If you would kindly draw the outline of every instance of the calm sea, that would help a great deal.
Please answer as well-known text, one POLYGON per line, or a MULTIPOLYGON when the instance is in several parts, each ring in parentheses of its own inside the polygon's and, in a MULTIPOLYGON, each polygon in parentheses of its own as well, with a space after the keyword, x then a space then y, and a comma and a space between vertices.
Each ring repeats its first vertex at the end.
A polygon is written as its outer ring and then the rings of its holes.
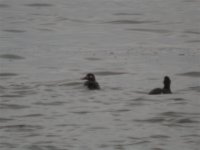
POLYGON ((200 150, 200 145, 200 10, 200 0, 194 0, 0 0, 0 150, 7 150, 200 150), (171 77, 172 83, 172 95, 148 95, 149 91, 154 88, 163 86, 163 78, 166 74, 171 77), (100 91, 89 91, 83 85, 82 77, 89 72, 94 73, 101 87, 100 91))

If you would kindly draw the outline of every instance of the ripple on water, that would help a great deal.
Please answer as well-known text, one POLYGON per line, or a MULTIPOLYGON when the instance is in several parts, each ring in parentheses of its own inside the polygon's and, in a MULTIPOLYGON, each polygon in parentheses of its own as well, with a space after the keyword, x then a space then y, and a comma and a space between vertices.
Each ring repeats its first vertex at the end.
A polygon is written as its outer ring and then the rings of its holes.
POLYGON ((161 123, 165 121, 166 120, 162 117, 152 117, 154 118, 144 119, 137 119, 133 121, 144 123, 161 123))
POLYGON ((16 149, 17 145, 16 147, 16 144, 11 143, 13 144, 6 142, 1 142, 0 144, 0 148, 4 149, 2 148, 9 149, 7 148, 12 149, 16 149))
POLYGON ((8 90, 5 89, 8 89, 2 86, 0 86, 0 96, 2 94, 6 94, 4 93, 8 90))
POLYGON ((6 123, 4 122, 12 121, 14 119, 6 118, 0 118, 0 123, 6 123))
POLYGON ((181 98, 173 98, 168 100, 180 101, 185 101, 187 99, 181 98))
POLYGON ((22 84, 12 84, 8 87, 6 88, 10 90, 8 94, 4 89, 5 92, 0 97, 5 97, 10 98, 8 97, 12 98, 19 97, 24 97, 28 95, 32 95, 37 93, 36 89, 34 89, 34 86, 30 86, 22 84))
POLYGON ((130 137, 128 138, 132 139, 132 144, 143 144, 150 143, 150 139, 149 141, 147 137, 136 138, 134 137, 130 137))
POLYGON ((167 117, 181 117, 182 115, 183 114, 179 112, 170 111, 166 112, 160 113, 160 116, 162 116, 166 118, 167 117))
POLYGON ((42 117, 44 115, 42 114, 27 114, 29 115, 19 116, 22 117, 29 117, 27 118, 31 117, 29 118, 38 117, 42 117))
POLYGON ((32 86, 26 85, 22 83, 23 84, 11 84, 10 87, 15 90, 28 90, 33 88, 35 86, 32 86))
POLYGON ((6 8, 10 6, 7 4, 0 4, 0 8, 6 8))
POLYGON ((23 109, 30 108, 30 106, 23 105, 15 104, 0 104, 0 109, 23 109))
POLYGON ((177 75, 192 77, 200 77, 200 72, 194 71, 191 72, 181 73, 177 75))
POLYGON ((50 7, 54 5, 47 3, 32 3, 30 4, 25 4, 25 6, 34 7, 50 7))
POLYGON ((157 148, 151 148, 151 150, 163 150, 165 149, 159 148, 155 147, 157 148))
POLYGON ((116 75, 129 74, 126 72, 121 72, 107 71, 101 71, 97 72, 93 72, 97 75, 106 76, 112 75, 116 75))
POLYGON ((153 21, 149 20, 116 20, 112 21, 105 22, 105 23, 114 24, 145 24, 154 23, 158 23, 158 21, 155 21, 151 20, 153 21))
POLYGON ((137 16, 144 15, 140 13, 129 13, 125 12, 121 12, 119 13, 115 13, 112 15, 121 16, 135 16, 136 15, 137 16))
POLYGON ((77 82, 69 82, 67 83, 60 83, 59 86, 76 86, 81 84, 83 83, 77 82))
POLYGON ((192 34, 200 35, 200 31, 191 30, 187 30, 183 32, 189 34, 187 33, 192 34))
POLYGON ((138 31, 145 32, 158 33, 162 34, 171 32, 169 30, 161 29, 143 29, 139 28, 135 28, 133 29, 129 29, 127 30, 138 31))
POLYGON ((161 115, 164 119, 165 117, 165 124, 163 125, 172 126, 184 126, 188 124, 197 123, 199 122, 195 120, 194 119, 194 115, 199 115, 195 113, 188 113, 176 112, 168 111, 170 112, 165 112, 160 114, 160 117, 161 115))
POLYGON ((70 113, 72 113, 82 115, 90 113, 93 113, 90 111, 74 111, 70 113))
POLYGON ((4 95, 0 95, 0 97, 5 98, 16 98, 23 97, 23 95, 13 94, 2 94, 4 95))
MULTIPOLYGON (((46 141, 44 142, 38 143, 34 143, 34 145, 28 146, 27 145, 26 149, 31 150, 65 150, 61 148, 56 146, 52 145, 53 141, 46 141)), ((68 150, 67 148, 66 150, 68 150)))
POLYGON ((0 129, 6 129, 4 130, 11 132, 9 131, 22 132, 29 132, 41 129, 43 129, 43 127, 39 125, 27 125, 21 124, 19 125, 14 125, 0 126, 0 129))
POLYGON ((106 112, 119 113, 128 112, 132 110, 128 109, 124 109, 126 108, 122 109, 110 109, 106 112))
POLYGON ((1 56, 0 54, 0 58, 8 59, 10 60, 13 59, 11 60, 17 59, 15 60, 20 59, 26 59, 23 57, 18 55, 12 54, 2 54, 1 56))
POLYGON ((0 90, 2 90, 6 89, 6 87, 0 85, 0 90))
POLYGON ((145 94, 145 95, 149 93, 144 91, 143 91, 139 91, 137 90, 133 92, 140 94, 145 94))
POLYGON ((166 135, 158 134, 154 134, 156 135, 151 135, 150 138, 159 139, 163 139, 164 140, 165 139, 169 139, 170 137, 166 135))
POLYGON ((132 107, 136 106, 134 107, 136 107, 145 105, 147 105, 142 102, 129 102, 128 101, 127 106, 132 107))
POLYGON ((101 60, 101 58, 93 57, 88 57, 84 59, 87 59, 85 60, 96 61, 101 60))
POLYGON ((36 94, 37 92, 33 90, 28 90, 30 89, 26 90, 19 90, 12 92, 15 94, 19 97, 22 97, 30 95, 36 94))
POLYGON ((198 124, 199 122, 192 119, 186 118, 182 119, 175 120, 175 118, 173 121, 173 119, 169 121, 164 124, 163 125, 171 127, 189 127, 196 126, 197 122, 198 124))
POLYGON ((129 102, 128 100, 126 105, 129 107, 130 107, 137 106, 135 107, 145 105, 147 104, 144 103, 145 99, 141 97, 138 98, 129 100, 129 102))
MULTIPOLYGON (((131 101, 140 102, 155 102, 155 99, 151 99, 144 97, 138 97, 134 99, 131 101)), ((147 94, 146 91, 145 93, 141 93, 143 94, 147 94)))
POLYGON ((197 0, 183 0, 183 2, 192 2, 190 3, 195 2, 200 2, 197 0))
POLYGON ((200 40, 196 39, 198 40, 189 40, 185 42, 192 43, 200 43, 200 40))
POLYGON ((108 127, 98 126, 93 126, 95 127, 90 127, 85 130, 90 131, 95 131, 96 132, 98 130, 108 130, 109 128, 108 127))
POLYGON ((188 124, 193 123, 197 123, 199 122, 195 120, 190 118, 180 118, 182 119, 178 119, 176 122, 176 123, 183 124, 187 124, 190 123, 188 124))
POLYGON ((37 105, 48 106, 59 106, 64 104, 66 102, 61 101, 58 101, 54 102, 45 102, 47 103, 43 102, 37 102, 33 104, 37 105))
POLYGON ((189 90, 196 91, 196 92, 200 92, 200 86, 195 86, 193 87, 189 87, 189 90))
POLYGON ((1 30, 5 32, 16 33, 22 33, 27 32, 25 30, 17 29, 3 29, 5 30, 1 30))
POLYGON ((0 77, 4 77, 17 76, 19 74, 13 73, 0 73, 0 77))
POLYGON ((188 116, 186 116, 190 114, 185 114, 178 112, 163 112, 165 113, 161 113, 157 116, 151 118, 145 119, 141 119, 135 120, 133 121, 144 123, 153 123, 160 124, 166 126, 170 126, 181 127, 191 125, 198 123, 198 121, 194 120, 195 119, 190 116, 192 115, 188 116))

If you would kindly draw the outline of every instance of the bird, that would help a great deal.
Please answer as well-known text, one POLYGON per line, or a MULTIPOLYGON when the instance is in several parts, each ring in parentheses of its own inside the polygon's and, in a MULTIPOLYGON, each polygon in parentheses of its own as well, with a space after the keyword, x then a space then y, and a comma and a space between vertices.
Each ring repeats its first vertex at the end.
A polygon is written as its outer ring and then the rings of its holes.
POLYGON ((165 94, 172 94, 170 86, 171 82, 170 78, 167 76, 165 76, 163 81, 164 87, 162 88, 156 88, 150 91, 149 94, 150 95, 165 94))
POLYGON ((99 90, 100 88, 99 84, 96 80, 95 75, 93 73, 88 73, 84 78, 83 76, 82 80, 88 80, 84 83, 84 87, 85 86, 90 90, 99 90))

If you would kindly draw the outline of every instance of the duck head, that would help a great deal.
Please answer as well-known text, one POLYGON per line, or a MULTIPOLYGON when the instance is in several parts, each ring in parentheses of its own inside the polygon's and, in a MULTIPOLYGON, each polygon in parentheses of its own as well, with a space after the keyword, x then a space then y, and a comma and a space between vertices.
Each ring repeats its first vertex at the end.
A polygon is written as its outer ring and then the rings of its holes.
POLYGON ((168 76, 165 76, 163 81, 164 87, 164 89, 170 89, 171 80, 170 79, 168 76))
POLYGON ((92 81, 96 81, 95 76, 93 73, 89 73, 84 77, 83 76, 82 80, 92 81))

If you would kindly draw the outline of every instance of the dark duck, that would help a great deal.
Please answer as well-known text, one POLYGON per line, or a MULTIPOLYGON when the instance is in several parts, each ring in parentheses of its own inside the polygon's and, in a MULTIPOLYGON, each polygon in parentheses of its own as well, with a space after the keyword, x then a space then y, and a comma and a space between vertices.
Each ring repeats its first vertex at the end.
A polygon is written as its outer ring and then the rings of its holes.
POLYGON ((100 87, 97 81, 96 80, 95 75, 93 73, 89 73, 83 78, 81 79, 84 80, 88 80, 84 83, 84 87, 85 86, 90 90, 96 90, 100 89, 100 87))
POLYGON ((149 93, 150 95, 165 94, 171 94, 172 93, 171 90, 170 86, 171 82, 170 78, 167 76, 165 76, 163 81, 164 87, 162 88, 156 88, 150 91, 149 93))

